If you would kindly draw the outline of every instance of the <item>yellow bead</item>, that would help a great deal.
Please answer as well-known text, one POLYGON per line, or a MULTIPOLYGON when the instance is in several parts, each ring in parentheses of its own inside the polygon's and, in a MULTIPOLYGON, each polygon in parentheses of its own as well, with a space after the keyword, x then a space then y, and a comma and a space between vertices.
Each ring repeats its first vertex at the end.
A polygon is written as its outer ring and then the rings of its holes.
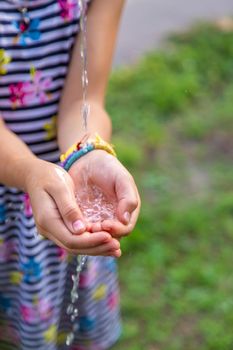
MULTIPOLYGON (((87 144, 91 144, 93 145, 95 149, 100 149, 104 150, 110 154, 116 157, 116 154, 113 148, 113 145, 110 144, 106 142, 96 133, 95 135, 95 139, 91 139, 87 140, 84 144, 82 142, 81 146, 83 147, 87 144)), ((60 156, 60 160, 61 162, 65 162, 65 161, 73 152, 77 150, 77 144, 74 144, 63 154, 60 156)))

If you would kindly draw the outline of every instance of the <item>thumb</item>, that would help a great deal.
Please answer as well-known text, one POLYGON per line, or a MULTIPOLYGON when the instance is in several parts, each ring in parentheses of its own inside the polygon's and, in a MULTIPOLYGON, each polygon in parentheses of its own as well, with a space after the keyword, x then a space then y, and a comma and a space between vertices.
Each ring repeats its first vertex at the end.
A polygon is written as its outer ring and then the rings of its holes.
POLYGON ((80 234, 86 231, 86 224, 82 213, 76 201, 74 193, 73 188, 69 186, 62 186, 58 189, 57 187, 55 194, 51 194, 54 199, 61 216, 67 228, 73 233, 80 234))
POLYGON ((133 211, 137 208, 138 204, 136 197, 135 200, 125 197, 127 198, 123 198, 118 202, 117 211, 117 215, 119 219, 123 224, 128 225, 130 222, 133 211))
POLYGON ((139 203, 136 188, 133 181, 130 177, 125 177, 127 178, 121 178, 119 182, 116 185, 116 191, 118 203, 117 208, 117 215, 119 219, 123 224, 128 225, 130 222, 133 211, 138 207, 139 203))

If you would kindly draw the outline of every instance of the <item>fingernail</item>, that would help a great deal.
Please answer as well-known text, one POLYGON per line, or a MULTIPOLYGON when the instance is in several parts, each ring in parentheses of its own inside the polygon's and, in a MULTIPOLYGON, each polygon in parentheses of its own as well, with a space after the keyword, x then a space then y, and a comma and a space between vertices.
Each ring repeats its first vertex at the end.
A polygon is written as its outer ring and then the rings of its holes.
POLYGON ((126 223, 127 225, 130 221, 130 213, 129 212, 125 212, 123 216, 126 223))
POLYGON ((83 222, 80 220, 78 220, 73 223, 73 227, 74 231, 78 233, 83 231, 84 229, 85 231, 85 226, 83 222))
POLYGON ((117 250, 121 249, 120 248, 120 243, 117 241, 116 241, 114 249, 117 250))
POLYGON ((116 258, 120 258, 122 254, 121 249, 120 248, 119 250, 115 251, 115 256, 116 258))
POLYGON ((106 235, 104 238, 104 242, 109 242, 111 238, 111 236, 110 235, 106 235))

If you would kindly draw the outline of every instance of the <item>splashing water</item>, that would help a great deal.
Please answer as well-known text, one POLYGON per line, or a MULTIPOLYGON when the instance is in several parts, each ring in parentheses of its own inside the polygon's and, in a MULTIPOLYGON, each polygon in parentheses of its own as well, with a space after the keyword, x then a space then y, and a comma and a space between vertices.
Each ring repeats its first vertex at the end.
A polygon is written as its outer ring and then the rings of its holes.
POLYGON ((94 223, 97 222, 101 222, 108 219, 114 220, 116 217, 116 203, 112 200, 110 201, 97 186, 90 185, 87 190, 83 191, 83 192, 78 194, 76 198, 80 208, 83 213, 85 218, 90 222, 94 223))

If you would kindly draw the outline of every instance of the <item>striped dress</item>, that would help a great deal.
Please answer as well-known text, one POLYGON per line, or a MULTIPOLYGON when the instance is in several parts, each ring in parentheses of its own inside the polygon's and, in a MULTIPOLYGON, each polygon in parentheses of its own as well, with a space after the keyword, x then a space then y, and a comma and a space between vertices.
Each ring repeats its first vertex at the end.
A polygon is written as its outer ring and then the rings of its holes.
MULTIPOLYGON (((56 163, 60 159, 56 138, 56 119, 58 111, 58 104, 66 75, 71 51, 79 28, 80 11, 75 0, 32 0, 28 10, 28 26, 22 25, 22 16, 14 2, 0 0, 0 113, 8 127, 25 142, 36 155, 42 159, 56 163)), ((72 284, 71 275, 75 267, 75 259, 53 243, 37 234, 28 195, 15 188, 0 185, 0 350, 57 350, 68 349, 64 342, 71 329, 71 324, 65 310, 70 300, 70 292, 72 284)), ((80 298, 78 304, 79 313, 78 328, 74 343, 70 349, 75 350, 99 350, 109 348, 118 338, 120 333, 119 304, 116 264, 114 258, 96 257, 89 257, 81 274, 79 289, 80 298)), ((0 141, 0 151, 4 146, 0 141)))

